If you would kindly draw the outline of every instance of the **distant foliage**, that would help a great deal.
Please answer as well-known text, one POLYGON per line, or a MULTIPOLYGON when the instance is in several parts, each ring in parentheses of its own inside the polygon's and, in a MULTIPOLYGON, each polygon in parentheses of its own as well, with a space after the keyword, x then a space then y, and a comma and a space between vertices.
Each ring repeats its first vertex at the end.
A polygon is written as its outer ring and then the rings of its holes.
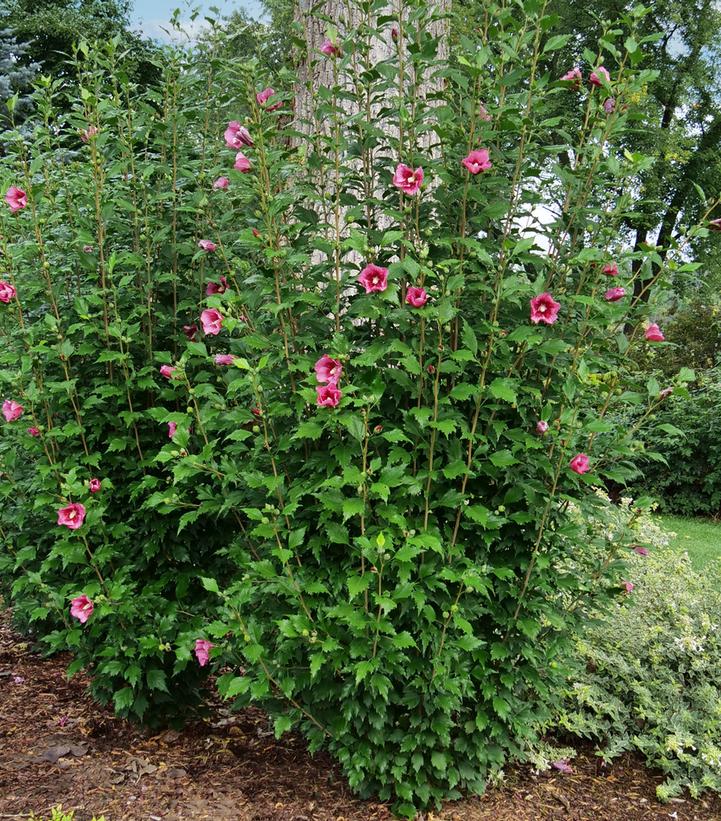
MULTIPOLYGON (((641 435, 646 457, 640 460, 641 475, 632 484, 632 491, 649 495, 657 499, 662 510, 683 515, 721 516, 721 428, 719 424, 719 409, 721 405, 721 372, 716 369, 700 373, 690 392, 679 391, 678 395, 669 397, 654 413, 641 435)), ((628 425, 634 423, 627 418, 628 425)))

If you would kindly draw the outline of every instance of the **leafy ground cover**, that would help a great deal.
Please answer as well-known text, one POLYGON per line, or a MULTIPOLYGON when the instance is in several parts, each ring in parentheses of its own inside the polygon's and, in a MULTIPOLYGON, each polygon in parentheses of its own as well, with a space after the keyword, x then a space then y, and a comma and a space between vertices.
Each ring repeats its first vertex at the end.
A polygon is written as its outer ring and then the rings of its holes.
POLYGON ((670 543, 671 547, 688 552, 692 564, 696 570, 701 571, 713 560, 721 558, 721 524, 708 519, 704 519, 674 516, 661 516, 660 520, 663 528, 676 534, 670 543))
MULTIPOLYGON (((48 818, 54 805, 75 811, 75 821, 85 821, 103 814, 108 821, 143 819, 232 819, 236 821, 380 821, 393 817, 385 805, 355 799, 327 755, 309 756, 300 737, 290 733, 275 741, 270 723, 263 713, 252 708, 234 714, 215 704, 206 720, 194 723, 181 732, 169 730, 159 733, 141 730, 93 703, 85 689, 87 682, 79 677, 68 682, 64 673, 68 658, 39 659, 11 628, 7 614, 0 615, 0 817, 25 819, 32 813, 48 818)), ((441 813, 426 816, 427 821, 549 821, 553 819, 608 821, 713 821, 721 816, 721 799, 709 796, 697 801, 677 799, 664 806, 655 801, 655 789, 661 778, 647 770, 639 759, 627 755, 605 768, 589 749, 573 759, 573 773, 535 773, 528 767, 509 769, 503 786, 491 790, 482 798, 447 804, 441 813)))

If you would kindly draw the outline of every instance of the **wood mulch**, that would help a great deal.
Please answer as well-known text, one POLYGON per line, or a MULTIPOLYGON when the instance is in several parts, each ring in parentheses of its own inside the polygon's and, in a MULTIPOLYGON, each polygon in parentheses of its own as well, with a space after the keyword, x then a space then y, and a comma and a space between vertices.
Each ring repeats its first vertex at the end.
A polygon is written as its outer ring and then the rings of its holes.
MULTIPOLYGON (((42 659, 11 628, 7 612, 0 614, 0 819, 48 815, 54 805, 75 811, 77 821, 86 821, 104 814, 106 821, 159 821, 163 819, 209 819, 227 821, 392 821, 387 806, 355 799, 328 756, 307 754, 302 740, 290 733, 277 742, 263 713, 252 708, 233 715, 219 704, 207 720, 190 724, 184 731, 147 732, 119 719, 90 701, 83 678, 65 681, 66 658, 42 659)), ((721 821, 721 800, 717 797, 660 804, 653 797, 660 778, 649 772, 638 760, 628 757, 602 772, 590 750, 573 760, 573 774, 550 773, 536 774, 524 767, 510 769, 504 787, 491 789, 485 796, 447 804, 442 811, 424 816, 429 821, 721 821)))

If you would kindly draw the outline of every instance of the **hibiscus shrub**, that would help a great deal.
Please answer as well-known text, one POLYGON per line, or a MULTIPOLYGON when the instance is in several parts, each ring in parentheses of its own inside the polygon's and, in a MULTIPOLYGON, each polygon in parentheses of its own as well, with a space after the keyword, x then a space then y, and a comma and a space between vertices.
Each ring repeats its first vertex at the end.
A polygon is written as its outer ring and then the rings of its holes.
POLYGON ((684 266, 671 255, 660 273, 625 245, 622 228, 646 160, 621 148, 650 72, 640 70, 641 44, 632 30, 641 11, 606 29, 597 53, 578 54, 578 70, 557 59, 568 43, 536 2, 488 8, 480 26, 454 28, 448 57, 448 21, 420 0, 409 0, 402 15, 378 16, 366 2, 328 26, 328 37, 302 73, 314 89, 274 77, 275 93, 253 65, 218 64, 212 52, 168 52, 162 86, 141 97, 113 67, 113 46, 81 59, 82 94, 67 122, 54 118, 52 82, 37 92, 41 121, 30 140, 15 132, 3 172, 8 207, 2 217, 5 419, 2 436, 4 569, 11 577, 16 613, 54 649, 70 647, 92 676, 96 693, 123 711, 156 721, 198 699, 204 671, 217 670, 223 696, 266 706, 279 734, 293 726, 337 757, 355 790, 393 800, 401 815, 465 791, 477 792, 508 755, 522 757, 549 717, 564 673, 563 657, 578 623, 597 600, 625 594, 615 544, 585 562, 569 561, 589 543, 581 512, 597 507, 593 486, 632 475, 635 432, 666 396, 653 380, 643 385, 627 362, 639 346, 665 344, 653 315, 656 286, 666 270, 684 266), (637 424, 620 430, 608 420, 630 405, 640 409, 637 424))

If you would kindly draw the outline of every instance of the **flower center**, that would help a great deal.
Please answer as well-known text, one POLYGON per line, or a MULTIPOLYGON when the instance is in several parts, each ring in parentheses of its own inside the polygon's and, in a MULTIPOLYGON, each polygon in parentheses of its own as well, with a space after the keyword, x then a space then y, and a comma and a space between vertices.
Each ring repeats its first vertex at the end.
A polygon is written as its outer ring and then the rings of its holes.
POLYGON ((547 306, 545 305, 541 305, 538 310, 542 313, 546 311, 547 310, 547 306))
POLYGON ((76 515, 76 513, 75 511, 71 511, 68 516, 69 519, 74 519, 76 515))

